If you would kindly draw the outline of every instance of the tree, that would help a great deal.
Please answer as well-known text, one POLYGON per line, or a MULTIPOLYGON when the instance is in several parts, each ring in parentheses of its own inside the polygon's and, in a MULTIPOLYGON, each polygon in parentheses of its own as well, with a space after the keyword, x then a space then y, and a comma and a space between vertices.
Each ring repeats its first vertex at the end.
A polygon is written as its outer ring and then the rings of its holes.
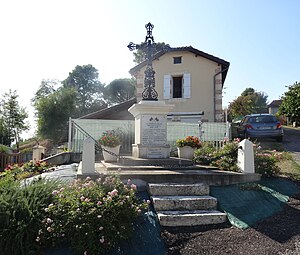
POLYGON ((104 86, 100 83, 99 78, 98 70, 89 64, 90 65, 85 65, 81 66, 77 65, 73 71, 69 73, 69 75, 62 83, 64 88, 74 88, 76 92, 76 109, 75 116, 78 117, 99 109, 101 107, 106 106, 103 97, 103 90, 104 86))
POLYGON ((34 100, 34 105, 37 112, 36 112, 38 128, 38 136, 44 139, 51 139, 55 143, 67 140, 68 127, 67 123, 69 118, 75 112, 76 106, 76 90, 73 88, 68 88, 60 87, 60 88, 48 95, 43 97, 38 98, 34 100))
POLYGON ((130 79, 126 78, 124 79, 117 79, 113 80, 110 84, 105 87, 104 92, 104 97, 106 102, 110 105, 123 102, 135 97, 135 83, 136 83, 134 79, 130 79))
POLYGON ((0 117, 0 144, 7 145, 7 146, 10 145, 11 141, 11 140, 9 136, 8 131, 4 124, 4 120, 3 117, 0 117))
POLYGON ((29 125, 25 121, 28 117, 28 115, 25 109, 25 108, 20 107, 18 101, 18 97, 19 97, 16 91, 9 90, 9 92, 8 93, 4 93, 2 101, 2 108, 1 112, 2 112, 3 129, 5 130, 6 134, 9 138, 8 144, 6 145, 11 146, 12 141, 15 141, 17 149, 19 149, 20 135, 23 131, 25 131, 29 129, 29 125))
POLYGON ((33 104, 34 102, 40 99, 48 96, 55 92, 62 84, 61 83, 59 80, 51 79, 43 79, 39 88, 35 94, 35 96, 32 100, 33 104))
MULTIPOLYGON (((134 61, 137 65, 138 64, 146 60, 147 55, 147 51, 145 46, 145 42, 141 43, 141 44, 143 47, 138 48, 136 52, 133 52, 134 57, 134 61)), ((152 54, 154 55, 159 52, 163 50, 167 51, 170 47, 169 44, 165 44, 164 42, 160 43, 157 43, 153 44, 153 50, 152 54)))
POLYGON ((252 88, 246 88, 241 94, 239 97, 229 104, 228 112, 231 119, 238 118, 248 114, 259 113, 265 113, 267 110, 267 97, 269 97, 262 92, 258 92, 256 91, 252 88))
POLYGON ((300 121, 300 83, 296 82, 292 85, 286 87, 288 87, 288 91, 284 93, 284 94, 281 99, 282 99, 282 103, 280 107, 279 108, 279 114, 284 115, 292 119, 290 120, 293 121, 300 121))

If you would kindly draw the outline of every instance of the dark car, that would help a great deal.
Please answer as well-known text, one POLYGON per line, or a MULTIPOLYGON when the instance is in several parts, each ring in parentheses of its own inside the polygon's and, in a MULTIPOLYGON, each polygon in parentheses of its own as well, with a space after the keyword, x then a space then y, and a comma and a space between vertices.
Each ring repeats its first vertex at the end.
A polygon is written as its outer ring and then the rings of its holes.
POLYGON ((278 119, 273 115, 269 114, 252 114, 250 115, 246 115, 241 121, 238 127, 238 133, 241 138, 275 138, 278 142, 282 142, 283 138, 283 131, 282 126, 278 119))

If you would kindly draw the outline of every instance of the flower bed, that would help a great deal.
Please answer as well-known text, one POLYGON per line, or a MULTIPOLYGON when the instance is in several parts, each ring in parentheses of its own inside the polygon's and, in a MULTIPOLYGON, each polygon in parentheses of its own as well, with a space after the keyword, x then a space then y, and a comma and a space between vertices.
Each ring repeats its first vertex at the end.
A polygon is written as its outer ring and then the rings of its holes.
POLYGON ((0 175, 0 178, 2 175, 2 177, 6 175, 8 173, 12 174, 13 177, 18 180, 23 179, 37 175, 47 172, 55 170, 55 168, 47 163, 48 162, 42 162, 38 161, 36 162, 31 161, 27 162, 18 164, 8 165, 0 175))
POLYGON ((0 189, 3 198, 0 202, 0 216, 5 215, 7 224, 4 228, 0 228, 0 247, 4 254, 38 254, 53 247, 68 246, 76 254, 104 254, 122 240, 129 238, 133 230, 133 223, 148 206, 149 201, 139 201, 136 196, 136 186, 129 180, 124 185, 118 177, 110 177, 93 181, 89 178, 83 181, 76 181, 70 185, 41 179, 22 186, 18 181, 13 181, 12 175, 9 174, 0 180, 0 189), (11 242, 14 236, 19 237, 18 242, 11 242), (18 197, 12 194, 20 194, 18 197))

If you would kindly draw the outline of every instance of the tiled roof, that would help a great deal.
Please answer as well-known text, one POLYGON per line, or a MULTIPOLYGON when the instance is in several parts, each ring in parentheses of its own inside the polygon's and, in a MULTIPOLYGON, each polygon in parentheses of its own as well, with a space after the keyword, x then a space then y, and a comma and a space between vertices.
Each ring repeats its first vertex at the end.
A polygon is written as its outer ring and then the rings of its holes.
MULTIPOLYGON (((166 53, 171 52, 188 51, 192 53, 200 56, 215 62, 221 65, 222 67, 222 72, 224 69, 223 82, 225 80, 230 63, 229 62, 209 54, 194 48, 192 46, 188 46, 186 47, 182 47, 170 48, 167 50, 163 50, 159 52, 153 56, 153 60, 157 59, 158 58, 166 53)), ((137 65, 131 69, 129 71, 130 74, 133 75, 139 70, 147 64, 147 61, 143 61, 143 62, 137 65)))

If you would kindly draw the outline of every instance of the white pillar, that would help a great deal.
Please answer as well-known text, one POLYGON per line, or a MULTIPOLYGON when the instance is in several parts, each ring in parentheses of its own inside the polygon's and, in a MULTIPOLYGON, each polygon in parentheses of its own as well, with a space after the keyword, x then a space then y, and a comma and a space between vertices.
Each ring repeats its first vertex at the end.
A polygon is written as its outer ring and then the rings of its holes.
POLYGON ((83 142, 83 143, 82 162, 79 163, 81 163, 78 169, 78 174, 86 175, 95 173, 95 142, 92 138, 88 137, 83 142))
POLYGON ((254 162, 254 158, 253 143, 247 139, 243 139, 239 144, 238 154, 238 158, 237 163, 242 172, 247 173, 255 173, 254 162))
POLYGON ((33 153, 32 160, 34 163, 40 161, 42 158, 42 154, 45 154, 45 147, 37 145, 33 147, 33 153))

